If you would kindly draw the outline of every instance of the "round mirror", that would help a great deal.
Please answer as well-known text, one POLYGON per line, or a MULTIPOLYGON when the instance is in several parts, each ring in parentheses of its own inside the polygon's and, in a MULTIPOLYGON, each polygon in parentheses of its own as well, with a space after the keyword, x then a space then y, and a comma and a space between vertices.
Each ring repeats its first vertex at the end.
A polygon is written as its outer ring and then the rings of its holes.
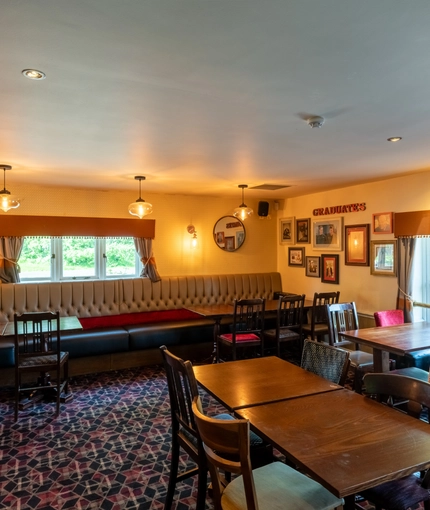
POLYGON ((237 218, 233 216, 224 216, 217 221, 213 229, 214 240, 218 247, 223 250, 232 252, 240 248, 245 240, 245 229, 243 223, 237 218))

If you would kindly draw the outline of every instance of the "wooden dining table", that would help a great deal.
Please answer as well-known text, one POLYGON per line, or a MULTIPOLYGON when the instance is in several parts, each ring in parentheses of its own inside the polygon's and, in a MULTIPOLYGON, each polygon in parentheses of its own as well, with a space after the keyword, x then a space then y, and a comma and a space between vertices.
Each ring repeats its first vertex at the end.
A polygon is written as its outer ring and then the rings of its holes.
MULTIPOLYGON (((82 326, 77 316, 67 316, 65 317, 60 317, 60 331, 81 330, 82 326)), ((7 322, 2 334, 4 336, 13 336, 15 333, 14 321, 10 321, 12 322, 7 322)), ((55 320, 54 323, 55 325, 55 320)))
POLYGON ((380 403, 346 389, 338 391, 325 392, 293 399, 238 409, 234 412, 238 417, 248 419, 253 430, 270 442, 292 462, 338 497, 345 498, 345 509, 354 510, 354 494, 387 481, 401 478, 430 466, 430 454, 429 425, 380 403))
POLYGON ((348 341, 369 346, 373 348, 374 368, 374 372, 384 372, 389 371, 389 352, 403 356, 408 353, 425 349, 430 349, 430 323, 426 322, 416 322, 392 326, 367 328, 339 332, 339 337, 348 341))
POLYGON ((207 365, 194 366, 194 372, 199 385, 231 411, 250 406, 260 405, 271 402, 300 397, 307 395, 341 390, 342 387, 303 369, 291 363, 274 356, 259 358, 207 365))

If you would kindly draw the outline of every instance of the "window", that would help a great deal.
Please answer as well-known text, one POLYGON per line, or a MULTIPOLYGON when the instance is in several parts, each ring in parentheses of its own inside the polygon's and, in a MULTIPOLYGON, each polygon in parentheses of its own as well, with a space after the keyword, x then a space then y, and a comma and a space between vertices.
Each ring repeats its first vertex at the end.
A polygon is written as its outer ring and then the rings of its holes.
MULTIPOLYGON (((412 296, 414 301, 430 304, 430 238, 417 238, 413 264, 412 283, 412 296)), ((418 321, 422 320, 426 321, 430 321, 430 309, 424 307, 414 306, 414 320, 418 321)))
POLYGON ((78 237, 57 238, 29 237, 24 240, 22 252, 19 260, 21 281, 54 281, 84 279, 100 279, 132 277, 138 277, 142 269, 141 263, 135 249, 133 238, 100 238, 78 237))

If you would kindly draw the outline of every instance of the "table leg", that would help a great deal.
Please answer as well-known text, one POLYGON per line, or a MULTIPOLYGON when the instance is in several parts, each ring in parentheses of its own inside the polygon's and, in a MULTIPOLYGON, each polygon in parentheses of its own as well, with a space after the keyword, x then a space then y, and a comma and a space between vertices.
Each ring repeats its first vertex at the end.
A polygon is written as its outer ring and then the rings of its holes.
POLYGON ((389 367, 389 354, 387 351, 383 351, 379 349, 373 349, 374 365, 374 372, 380 373, 383 372, 389 372, 390 368, 389 367))
POLYGON ((219 336, 220 330, 220 324, 222 317, 217 317, 215 318, 214 319, 214 343, 212 355, 212 363, 215 364, 219 362, 219 350, 217 338, 219 336))

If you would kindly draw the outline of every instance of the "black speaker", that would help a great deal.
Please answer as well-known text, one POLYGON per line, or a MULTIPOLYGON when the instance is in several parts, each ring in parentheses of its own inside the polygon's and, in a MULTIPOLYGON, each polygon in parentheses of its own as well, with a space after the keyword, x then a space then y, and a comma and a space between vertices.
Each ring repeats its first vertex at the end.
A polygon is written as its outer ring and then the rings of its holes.
POLYGON ((269 202, 265 201, 260 201, 258 204, 258 216, 263 217, 267 217, 269 212, 269 202))

